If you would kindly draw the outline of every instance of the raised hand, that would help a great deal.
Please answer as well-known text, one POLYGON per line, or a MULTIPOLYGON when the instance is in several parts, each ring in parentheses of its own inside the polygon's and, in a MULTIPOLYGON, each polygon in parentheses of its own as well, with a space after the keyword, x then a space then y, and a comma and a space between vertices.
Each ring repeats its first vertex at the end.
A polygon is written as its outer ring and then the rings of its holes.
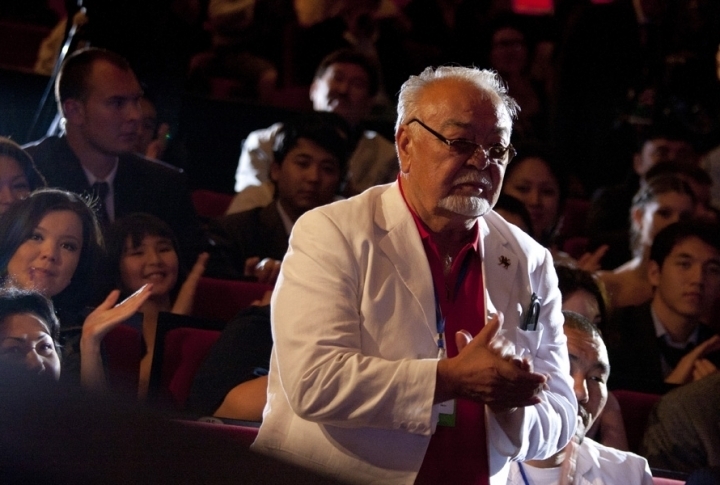
POLYGON ((146 284, 119 304, 115 305, 120 295, 120 290, 113 290, 108 296, 84 321, 80 343, 81 361, 81 381, 83 385, 93 388, 102 388, 105 384, 105 378, 100 355, 100 345, 103 339, 108 332, 137 312, 145 301, 150 297, 152 290, 152 284, 146 284))
POLYGON ((191 313, 197 286, 200 278, 205 271, 207 262, 209 258, 209 253, 203 252, 198 257, 190 272, 184 282, 172 307, 171 313, 182 315, 187 315, 191 313))

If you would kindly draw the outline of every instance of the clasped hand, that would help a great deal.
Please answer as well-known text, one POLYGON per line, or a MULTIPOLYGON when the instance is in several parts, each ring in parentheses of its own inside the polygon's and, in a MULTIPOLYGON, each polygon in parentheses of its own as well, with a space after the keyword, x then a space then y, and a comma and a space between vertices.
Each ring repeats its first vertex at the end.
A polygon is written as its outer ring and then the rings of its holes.
POLYGON ((512 355, 507 355, 507 346, 502 346, 497 343, 501 338, 498 334, 502 324, 502 314, 492 316, 478 335, 473 339, 467 331, 457 332, 455 339, 460 353, 453 358, 441 360, 438 364, 438 380, 436 390, 436 402, 459 397, 487 404, 497 414, 510 412, 519 407, 531 406, 540 402, 539 393, 547 387, 547 376, 532 371, 532 365, 529 360, 512 355))

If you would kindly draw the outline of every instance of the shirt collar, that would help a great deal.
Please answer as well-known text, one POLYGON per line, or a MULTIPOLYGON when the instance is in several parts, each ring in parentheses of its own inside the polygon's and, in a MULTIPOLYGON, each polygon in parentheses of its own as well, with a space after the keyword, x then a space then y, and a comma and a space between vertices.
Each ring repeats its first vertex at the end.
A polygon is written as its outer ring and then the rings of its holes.
POLYGON ((281 204, 279 200, 277 200, 276 205, 278 212, 283 223, 285 229, 288 235, 290 235, 293 227, 294 223, 283 209, 281 204))
POLYGON ((651 305, 650 307, 651 314, 655 330, 656 337, 664 339, 668 346, 680 349, 684 349, 689 343, 697 344, 699 335, 699 326, 695 328, 686 341, 681 343, 675 342, 671 339, 666 329, 656 314, 651 305))

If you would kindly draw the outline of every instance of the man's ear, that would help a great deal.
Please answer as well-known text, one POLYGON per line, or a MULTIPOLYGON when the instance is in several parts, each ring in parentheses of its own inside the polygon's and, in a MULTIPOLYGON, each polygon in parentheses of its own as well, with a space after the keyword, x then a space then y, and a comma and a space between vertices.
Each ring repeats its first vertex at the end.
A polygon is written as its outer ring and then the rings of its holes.
POLYGON ((656 262, 651 260, 648 264, 648 268, 647 271, 648 275, 648 279, 650 283, 654 288, 658 287, 660 283, 661 269, 660 265, 656 262))
POLYGON ((64 101, 62 104, 64 118, 66 119, 68 124, 76 125, 83 124, 85 116, 84 109, 84 104, 80 100, 71 98, 64 101))
POLYGON ((269 173, 271 181, 276 184, 277 184, 280 177, 281 171, 281 164, 275 161, 273 161, 270 165, 270 173, 269 173))
POLYGON ((407 125, 400 125, 396 133, 395 138, 396 146, 400 163, 400 171, 405 174, 409 173, 411 164, 410 162, 411 158, 410 154, 412 146, 412 140, 407 125))

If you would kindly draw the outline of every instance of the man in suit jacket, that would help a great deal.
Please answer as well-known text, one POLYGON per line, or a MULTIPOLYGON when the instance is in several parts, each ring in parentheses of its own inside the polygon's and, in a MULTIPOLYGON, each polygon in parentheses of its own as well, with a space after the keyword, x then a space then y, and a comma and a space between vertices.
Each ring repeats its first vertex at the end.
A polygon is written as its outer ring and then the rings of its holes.
POLYGON ((613 368, 613 379, 609 382, 614 389, 627 389, 660 394, 673 387, 691 382, 709 374, 716 373, 720 360, 720 338, 699 319, 720 292, 720 229, 719 225, 695 221, 674 223, 658 233, 653 242, 647 276, 655 289, 651 302, 641 306, 618 309, 609 322, 606 340, 613 368))
POLYGON ((569 365, 562 327, 561 300, 550 254, 524 233, 490 210, 500 192, 505 167, 514 153, 509 141, 516 105, 495 73, 471 68, 443 67, 409 78, 400 94, 396 139, 402 172, 397 183, 372 188, 358 196, 310 211, 296 222, 271 305, 274 342, 268 386, 268 402, 254 449, 357 483, 467 483, 506 483, 508 460, 549 457, 568 442, 574 431, 577 405, 569 380, 569 365))
POLYGON ((332 202, 338 192, 350 150, 347 127, 340 117, 329 113, 308 113, 300 117, 294 122, 284 124, 278 134, 274 146, 274 160, 270 167, 270 176, 275 187, 275 200, 266 206, 228 215, 209 223, 210 236, 213 242, 205 275, 221 278, 240 279, 250 277, 264 283, 275 283, 282 259, 288 247, 288 240, 293 225, 300 216, 309 210, 332 202))
POLYGON ((184 174, 177 168, 132 152, 137 138, 141 118, 140 101, 142 89, 127 61, 117 54, 97 48, 79 50, 65 60, 56 82, 56 99, 63 118, 65 133, 62 137, 52 136, 25 146, 49 185, 78 193, 91 194, 99 198, 98 216, 105 223, 132 212, 146 212, 154 214, 168 223, 176 234, 187 259, 193 262, 201 242, 200 230, 190 198, 184 174))

